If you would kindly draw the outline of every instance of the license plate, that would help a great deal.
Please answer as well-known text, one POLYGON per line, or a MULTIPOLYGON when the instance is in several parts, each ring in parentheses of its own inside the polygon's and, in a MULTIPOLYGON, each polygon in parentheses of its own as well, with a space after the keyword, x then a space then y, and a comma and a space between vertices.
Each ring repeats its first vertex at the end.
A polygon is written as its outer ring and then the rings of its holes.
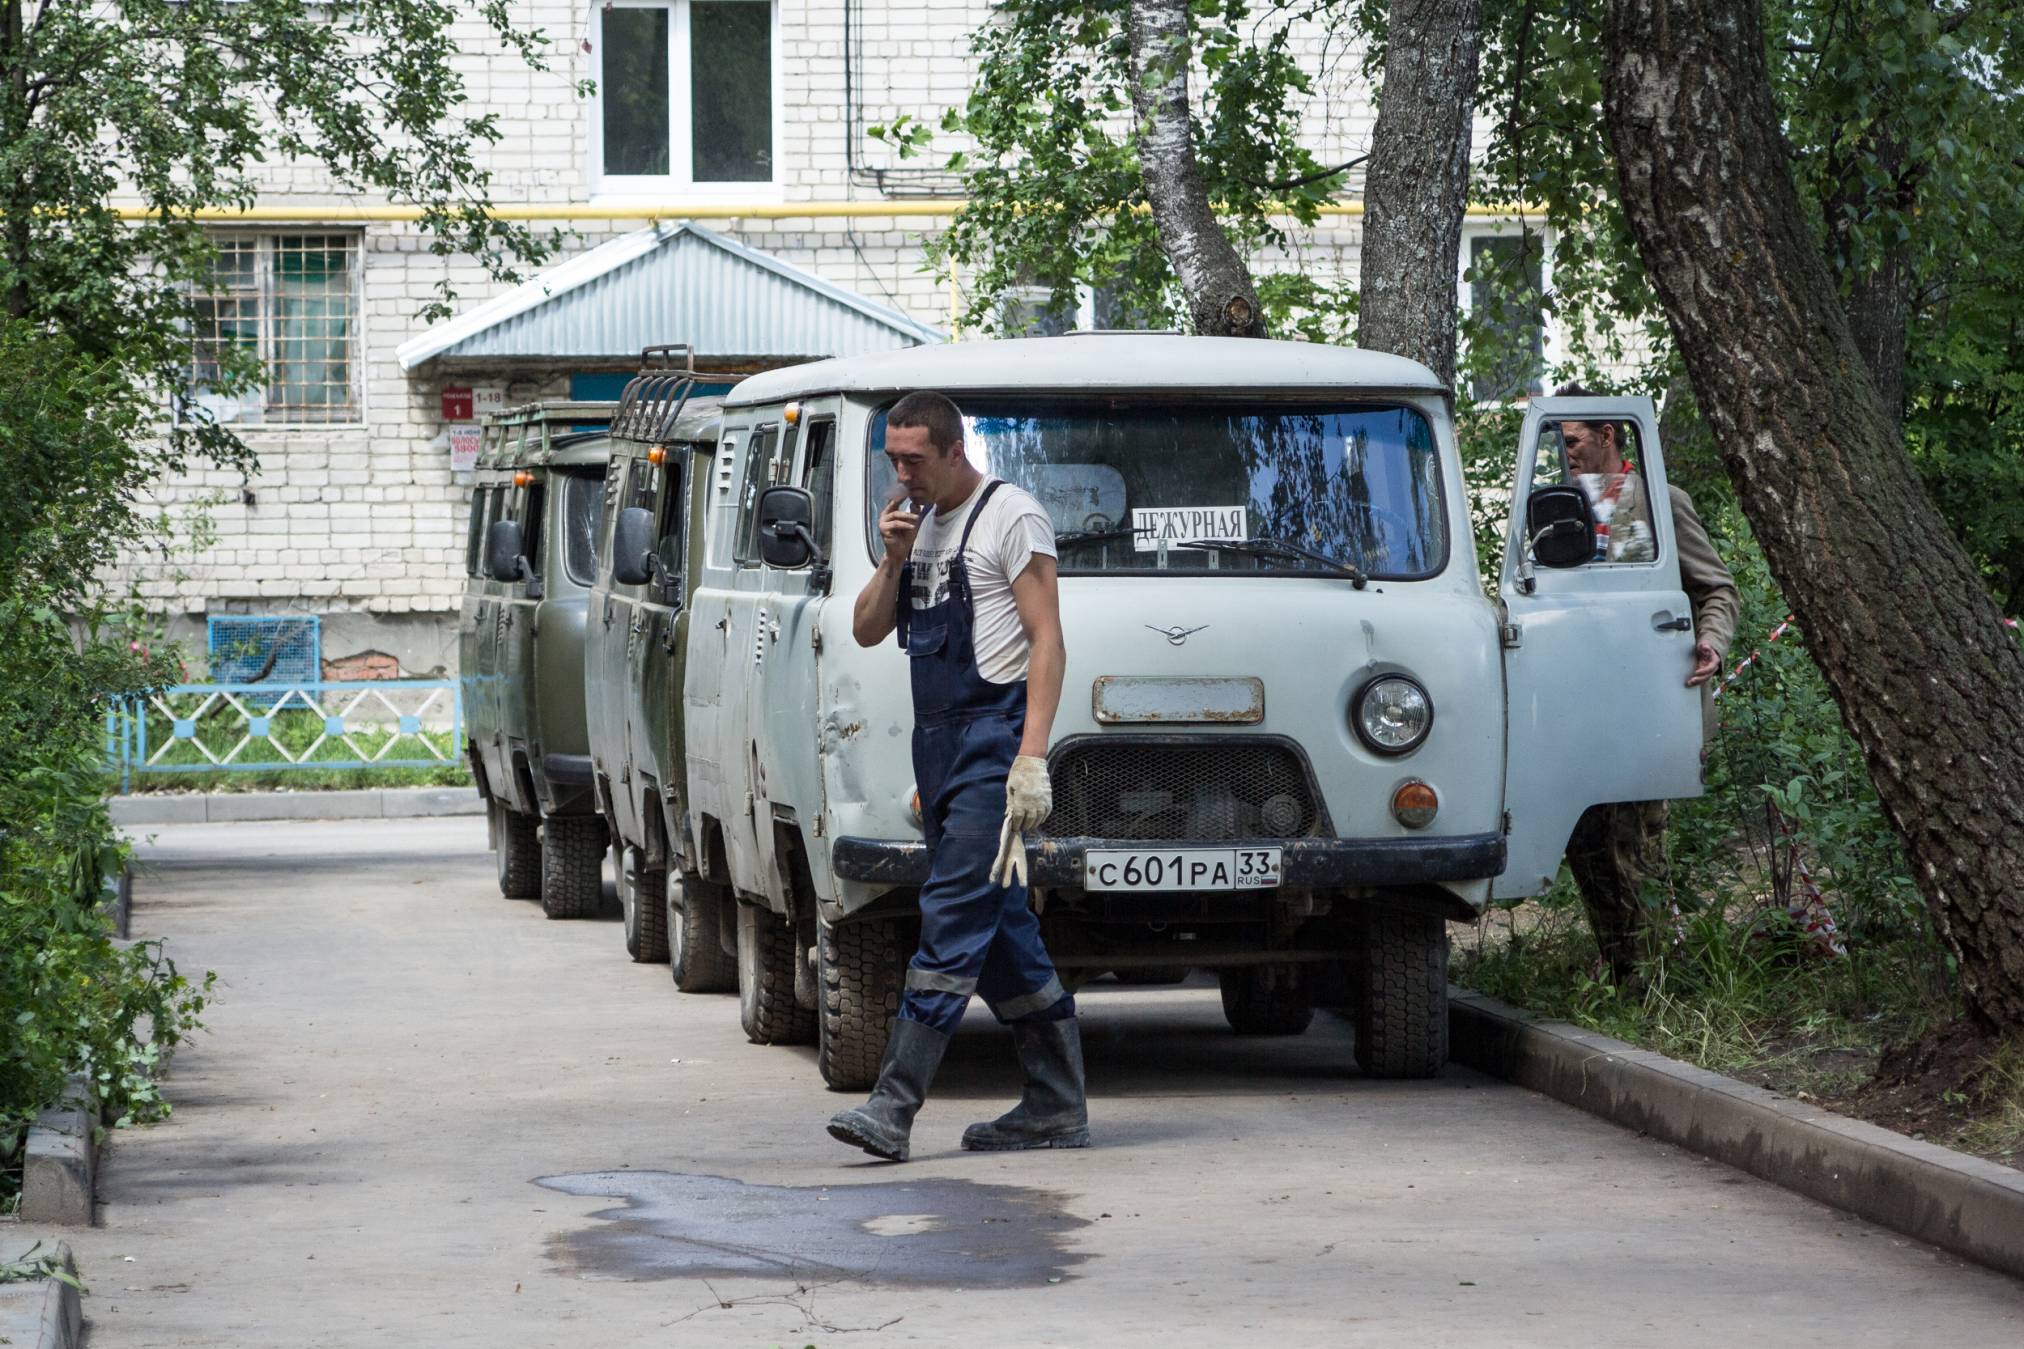
POLYGON ((1159 851, 1089 849, 1085 854, 1084 888, 1093 891, 1198 891, 1275 887, 1280 884, 1281 848, 1249 849, 1182 849, 1159 851))

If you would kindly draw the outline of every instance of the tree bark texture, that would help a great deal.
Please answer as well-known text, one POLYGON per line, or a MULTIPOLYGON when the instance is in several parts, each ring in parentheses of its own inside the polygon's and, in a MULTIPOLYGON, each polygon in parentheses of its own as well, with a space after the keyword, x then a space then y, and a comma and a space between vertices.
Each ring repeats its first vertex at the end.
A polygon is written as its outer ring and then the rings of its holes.
POLYGON ((1832 272, 1842 288, 1842 303, 1856 347, 1863 359, 1894 433, 1901 432, 1904 412, 1905 375, 1914 280, 1906 243, 1890 243, 1880 258, 1860 263, 1850 236, 1850 219, 1868 216, 1882 206, 1910 214, 1917 206, 1918 175, 1907 167, 1904 141, 1888 124, 1887 115, 1861 139, 1858 154, 1841 157, 1832 176, 1837 185, 1822 203, 1832 272), (1867 158, 1888 186, 1876 187, 1860 162, 1867 158))
POLYGON ((1190 44, 1187 0, 1131 0, 1129 22, 1134 105, 1139 121, 1139 149, 1141 173, 1162 244, 1182 288, 1194 332, 1207 335, 1264 337, 1263 316, 1251 275, 1214 214, 1195 153, 1189 95, 1190 44))
POLYGON ((1941 933, 1957 955, 1968 1009, 1987 1028, 2024 1028, 2024 657, 1951 530, 1926 495, 1873 385, 1793 183, 1768 75, 1758 0, 1610 0, 1605 17, 1605 117, 1628 219, 1737 495, 1866 764, 1941 933))
POLYGON ((1456 352, 1456 276, 1468 182, 1470 135, 1480 53, 1482 0, 1390 0, 1388 42, 1366 183, 1360 271, 1358 345, 1416 359, 1452 386, 1456 352))

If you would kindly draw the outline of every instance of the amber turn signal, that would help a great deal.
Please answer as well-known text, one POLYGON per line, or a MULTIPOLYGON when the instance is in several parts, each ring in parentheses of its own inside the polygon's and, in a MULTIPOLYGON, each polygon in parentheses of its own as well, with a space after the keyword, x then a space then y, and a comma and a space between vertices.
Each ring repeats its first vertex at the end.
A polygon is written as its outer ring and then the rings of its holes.
POLYGON ((526 487, 532 485, 535 476, 530 472, 525 470, 515 471, 513 482, 516 487, 526 487))
POLYGON ((1391 802, 1393 816, 1403 825, 1413 829, 1423 828, 1432 822, 1437 812, 1439 803, 1437 794, 1431 786, 1419 780, 1411 780, 1399 786, 1394 793, 1391 802))
POLYGON ((650 448, 646 456, 650 464, 658 466, 663 464, 666 459, 666 450, 664 446, 657 445, 650 448))
POLYGON ((783 418, 786 424, 790 426, 798 425, 801 414, 800 404, 796 402, 790 402, 784 407, 783 418))

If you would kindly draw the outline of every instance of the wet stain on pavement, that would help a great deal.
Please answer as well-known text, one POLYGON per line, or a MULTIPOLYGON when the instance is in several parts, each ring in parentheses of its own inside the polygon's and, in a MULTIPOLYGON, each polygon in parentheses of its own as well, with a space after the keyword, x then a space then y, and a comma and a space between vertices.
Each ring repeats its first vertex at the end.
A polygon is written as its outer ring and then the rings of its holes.
POLYGON ((1057 1194, 1020 1187, 940 1178, 807 1188, 761 1185, 715 1176, 629 1170, 538 1178, 534 1183, 570 1195, 624 1200, 623 1205, 595 1212, 596 1226, 550 1238, 549 1255, 566 1273, 632 1282, 697 1277, 787 1276, 799 1279, 848 1279, 873 1284, 962 1288, 1027 1286, 1058 1282, 1086 1256, 1065 1250, 1065 1237, 1089 1223, 1066 1212, 1057 1194))

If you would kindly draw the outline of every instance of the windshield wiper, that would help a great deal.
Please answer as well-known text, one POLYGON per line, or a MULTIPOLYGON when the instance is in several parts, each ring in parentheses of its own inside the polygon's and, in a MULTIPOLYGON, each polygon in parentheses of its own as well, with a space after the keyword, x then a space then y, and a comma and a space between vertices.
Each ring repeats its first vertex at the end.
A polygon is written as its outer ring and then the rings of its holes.
POLYGON ((1367 586, 1369 580, 1359 568, 1322 553, 1281 539, 1264 536, 1256 536, 1242 539, 1214 539, 1176 542, 1173 547, 1212 550, 1256 557, 1307 561, 1326 569, 1329 573, 1350 579, 1355 589, 1362 590, 1367 586))
POLYGON ((1132 539, 1142 532, 1131 528, 1077 531, 1058 535, 1055 540, 1057 548, 1074 547, 1132 539))

